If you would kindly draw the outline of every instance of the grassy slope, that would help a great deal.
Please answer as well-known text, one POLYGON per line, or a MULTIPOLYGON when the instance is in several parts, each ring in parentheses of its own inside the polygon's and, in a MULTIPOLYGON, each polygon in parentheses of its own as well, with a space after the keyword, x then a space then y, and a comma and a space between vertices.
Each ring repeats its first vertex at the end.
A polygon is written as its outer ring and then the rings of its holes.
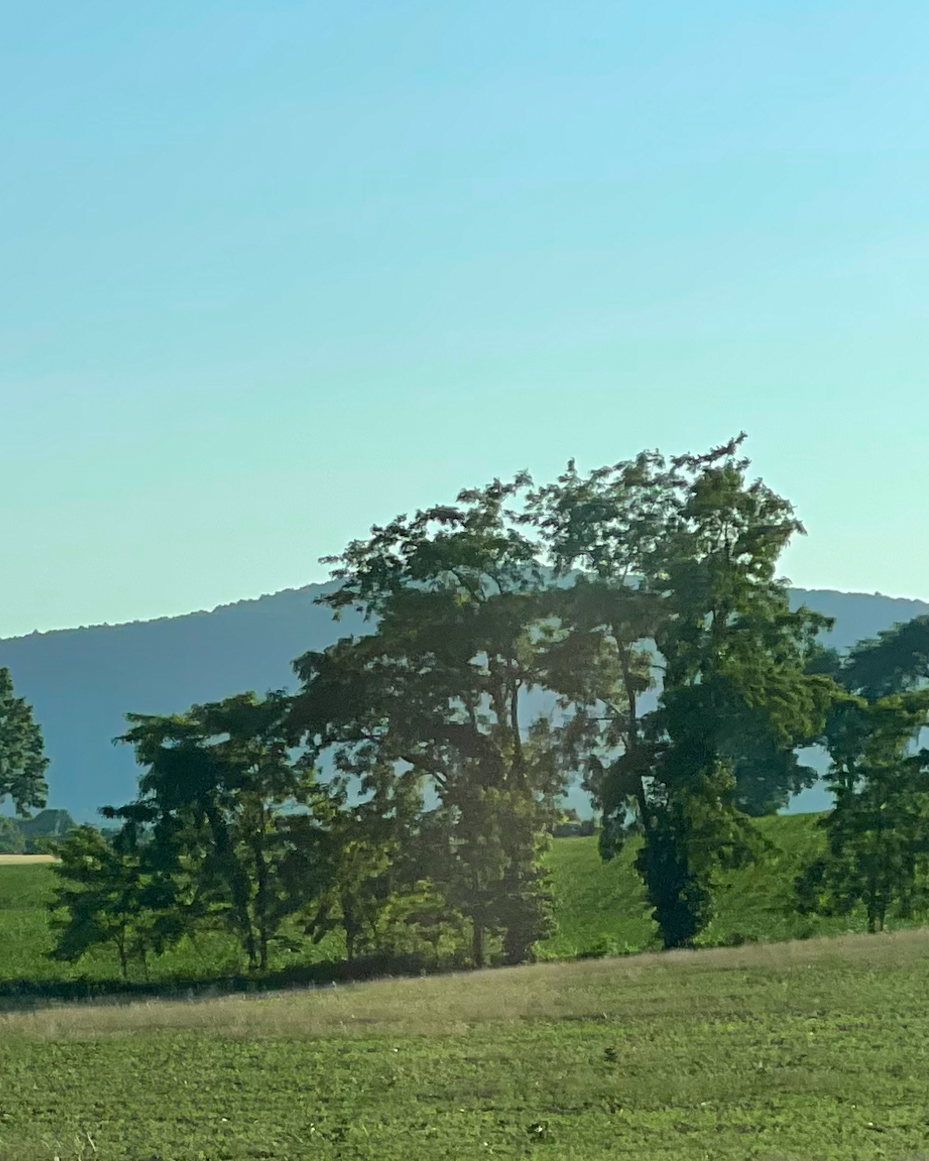
MULTIPOLYGON (((769 848, 763 859, 726 877, 718 894, 718 915, 701 939, 705 946, 760 940, 807 938, 814 935, 864 931, 863 915, 834 919, 798 916, 794 906, 793 881, 800 868, 821 848, 825 837, 817 827, 819 815, 797 815, 761 819, 758 826, 769 848)), ((632 843, 615 861, 605 864, 599 858, 596 839, 556 840, 551 855, 559 933, 541 949, 545 958, 568 958, 597 949, 618 953, 637 951, 649 945, 654 933, 639 880, 632 867, 636 846, 632 843)))
MULTIPOLYGON (((568 958, 591 953, 636 951, 649 946, 654 934, 640 884, 631 865, 635 850, 634 844, 609 865, 600 861, 595 838, 556 840, 550 855, 559 932, 539 949, 541 958, 568 958)), ((803 815, 765 819, 759 824, 771 848, 764 861, 733 874, 720 891, 718 915, 702 939, 708 945, 763 939, 785 939, 863 930, 862 916, 831 920, 798 917, 792 906, 792 881, 800 866, 823 841, 816 829, 817 816, 803 815)), ((115 956, 108 951, 89 956, 77 966, 49 962, 44 953, 53 945, 44 907, 55 878, 47 867, 5 866, 0 869, 0 985, 19 979, 46 981, 86 978, 103 981, 119 975, 115 956)), ((184 947, 153 963, 152 977, 155 981, 233 974, 240 966, 234 941, 218 935, 205 939, 200 948, 184 947)), ((333 938, 311 951, 315 958, 339 957, 339 940, 333 938)), ((302 958, 280 952, 273 965, 283 969, 302 958)))
POLYGON ((261 1158, 375 1161, 468 1161, 486 1157, 587 1161, 688 1161, 910 1159, 929 1156, 929 1108, 924 1081, 929 1058, 929 932, 879 935, 557 964, 448 977, 394 981, 260 998, 54 1008, 0 1017, 0 1161, 243 1161, 261 1158))

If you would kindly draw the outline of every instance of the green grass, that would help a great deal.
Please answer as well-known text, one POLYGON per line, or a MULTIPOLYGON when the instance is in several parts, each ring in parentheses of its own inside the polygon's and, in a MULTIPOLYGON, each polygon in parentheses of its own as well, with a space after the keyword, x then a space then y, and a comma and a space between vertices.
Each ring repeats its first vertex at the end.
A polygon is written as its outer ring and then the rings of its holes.
POLYGON ((909 932, 532 966, 466 975, 392 981, 273 996, 123 1005, 82 1005, 0 1016, 0 1161, 250 1161, 254 1159, 342 1161, 471 1161, 490 1157, 544 1161, 746 1161, 866 1161, 929 1157, 929 1100, 925 1080, 929 1058, 929 931, 909 932))
MULTIPOLYGON (((49 924, 47 905, 55 886, 54 871, 47 865, 0 865, 0 996, 4 987, 20 981, 47 984, 87 981, 100 985, 119 980, 119 963, 114 949, 97 948, 74 965, 48 959, 47 954, 54 946, 54 936, 49 924)), ((176 980, 203 981, 234 976, 242 971, 242 954, 234 938, 224 933, 214 932, 206 935, 195 944, 189 941, 150 962, 150 978, 153 983, 170 983, 176 980)), ((329 936, 316 946, 310 943, 298 954, 278 948, 272 955, 272 969, 285 971, 302 963, 339 959, 343 947, 337 936, 329 936)))
MULTIPOLYGON (((621 856, 609 863, 601 862, 595 837, 555 840, 550 855, 558 932, 537 950, 541 959, 567 959, 585 955, 635 952, 653 946, 654 931, 640 883, 631 865, 637 845, 631 842, 621 856)), ((863 915, 834 919, 798 916, 793 905, 793 880, 800 867, 822 845, 823 835, 816 827, 817 815, 768 818, 758 824, 771 848, 760 862, 732 874, 720 887, 717 916, 700 940, 706 946, 734 944, 747 941, 797 938, 864 930, 863 915)), ((45 906, 54 884, 54 873, 47 866, 0 866, 0 993, 16 981, 29 980, 44 986, 85 980, 102 986, 119 978, 116 953, 103 948, 73 966, 48 960, 46 953, 54 945, 45 906)), ((210 934, 195 946, 188 943, 151 963, 151 981, 156 984, 227 978, 241 971, 241 955, 233 939, 221 934, 210 934)), ((339 959, 342 945, 336 935, 297 954, 280 949, 272 954, 272 969, 285 972, 309 960, 339 959)))
MULTIPOLYGON (((768 817, 757 824, 770 849, 758 862, 727 875, 718 892, 717 916, 699 939, 702 946, 728 945, 751 941, 808 938, 815 935, 865 931, 866 922, 863 914, 831 919, 798 915, 795 908, 794 880, 803 865, 824 847, 824 834, 817 826, 819 815, 768 817)), ((596 838, 556 840, 550 857, 559 932, 540 949, 542 958, 571 958, 598 950, 616 954, 641 950, 653 944, 654 931, 640 882, 632 866, 638 844, 632 841, 616 860, 604 864, 599 857, 596 838)))
MULTIPOLYGON (((575 960, 580 955, 641 949, 654 938, 632 862, 634 847, 608 865, 599 860, 595 839, 559 840, 550 854, 560 932, 541 949, 544 958, 570 960, 518 969, 204 1000, 52 1004, 0 1014, 0 1161, 305 1161, 440 1161, 495 1157, 559 1161, 816 1161, 929 1160, 929 929, 861 936, 862 917, 811 922, 792 912, 792 877, 823 840, 811 815, 762 822, 771 850, 762 862, 732 875, 720 891, 719 912, 703 941, 733 945, 689 952, 575 960)), ((73 968, 44 957, 50 942, 44 907, 54 880, 48 867, 0 867, 0 981, 115 978, 117 965, 103 953, 73 968)), ((234 967, 234 950, 217 936, 200 949, 182 948, 156 966, 161 979, 214 976, 234 967)))

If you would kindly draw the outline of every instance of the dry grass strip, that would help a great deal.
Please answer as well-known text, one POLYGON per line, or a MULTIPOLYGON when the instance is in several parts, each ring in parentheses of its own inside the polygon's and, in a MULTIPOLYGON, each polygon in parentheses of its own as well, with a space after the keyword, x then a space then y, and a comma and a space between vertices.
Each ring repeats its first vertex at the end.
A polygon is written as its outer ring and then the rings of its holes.
POLYGON ((820 986, 831 988, 825 969, 875 976, 929 959, 929 929, 872 936, 853 935, 806 941, 747 945, 737 948, 649 954, 576 962, 552 963, 436 977, 398 979, 270 993, 184 1000, 162 999, 64 1004, 0 1015, 0 1038, 17 1035, 46 1040, 91 1039, 164 1031, 230 1037, 443 1036, 461 1034, 478 1025, 570 1020, 649 1021, 657 1017, 688 1020, 699 1009, 705 1017, 724 1017, 735 1001, 760 988, 769 1003, 789 1009, 802 991, 805 1004, 815 1007, 820 986))

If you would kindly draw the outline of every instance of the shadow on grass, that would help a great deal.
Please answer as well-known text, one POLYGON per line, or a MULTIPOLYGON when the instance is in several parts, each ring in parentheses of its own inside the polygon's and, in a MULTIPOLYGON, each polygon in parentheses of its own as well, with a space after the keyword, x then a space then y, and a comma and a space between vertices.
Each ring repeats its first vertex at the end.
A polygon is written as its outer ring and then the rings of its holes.
POLYGON ((66 981, 11 980, 0 984, 0 1012, 31 1010, 63 1002, 147 999, 193 999, 245 993, 257 993, 373 980, 378 978, 445 974, 465 970, 470 965, 460 962, 450 962, 439 965, 416 957, 370 956, 352 961, 332 961, 296 966, 260 974, 241 973, 214 977, 179 976, 169 980, 143 981, 74 979, 66 981))

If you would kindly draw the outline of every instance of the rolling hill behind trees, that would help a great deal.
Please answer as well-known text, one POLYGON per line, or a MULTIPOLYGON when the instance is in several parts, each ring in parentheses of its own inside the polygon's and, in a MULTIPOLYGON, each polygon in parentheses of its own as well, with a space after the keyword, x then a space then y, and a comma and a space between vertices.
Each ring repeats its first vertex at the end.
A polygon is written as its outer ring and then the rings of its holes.
MULTIPOLYGON (((134 796, 137 772, 130 747, 112 745, 112 739, 125 730, 124 715, 128 711, 159 714, 183 711, 192 703, 216 700, 240 691, 296 687, 290 661, 303 652, 323 649, 339 637, 362 630, 360 618, 350 612, 335 624, 328 609, 314 604, 314 599, 331 586, 313 585, 188 615, 145 622, 71 629, 0 640, 0 665, 11 668, 17 692, 32 704, 45 736, 49 766, 50 806, 69 810, 78 820, 94 820, 99 805, 123 803, 134 796)), ((795 589, 791 600, 837 619, 831 642, 841 650, 894 624, 929 612, 929 602, 874 595, 795 589)), ((819 810, 827 803, 823 791, 813 788, 797 798, 794 809, 819 810)), ((589 810, 586 795, 575 790, 570 803, 586 814, 589 810)))

